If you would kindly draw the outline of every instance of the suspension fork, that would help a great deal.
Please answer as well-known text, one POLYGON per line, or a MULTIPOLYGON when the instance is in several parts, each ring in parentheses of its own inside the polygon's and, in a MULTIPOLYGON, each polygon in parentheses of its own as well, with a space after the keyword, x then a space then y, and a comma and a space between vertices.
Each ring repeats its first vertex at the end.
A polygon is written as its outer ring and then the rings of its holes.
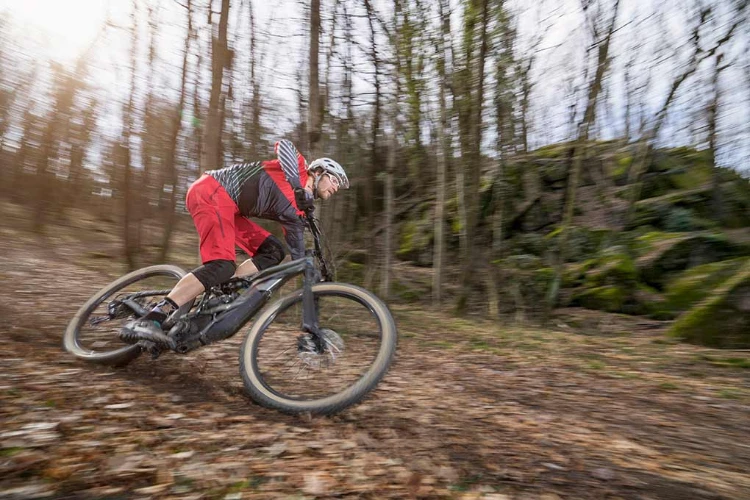
POLYGON ((306 251, 303 287, 303 307, 302 330, 312 334, 314 341, 319 352, 323 352, 324 346, 318 320, 319 312, 318 301, 314 296, 312 289, 313 284, 321 280, 314 263, 312 251, 306 251))

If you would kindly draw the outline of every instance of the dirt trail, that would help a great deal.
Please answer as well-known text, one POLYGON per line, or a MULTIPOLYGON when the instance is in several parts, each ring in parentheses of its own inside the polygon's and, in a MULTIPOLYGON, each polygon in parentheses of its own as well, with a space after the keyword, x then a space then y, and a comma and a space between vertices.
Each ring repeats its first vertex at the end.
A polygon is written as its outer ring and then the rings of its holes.
POLYGON ((394 305, 401 336, 398 359, 383 383, 363 404, 331 418, 289 417, 257 407, 245 397, 237 370, 240 336, 182 357, 166 356, 155 362, 144 356, 123 370, 81 364, 60 350, 63 327, 76 308, 112 277, 97 270, 76 265, 72 255, 16 237, 0 256, 0 310, 5 320, 0 356, 0 497, 19 498, 328 498, 472 498, 503 499, 607 498, 680 499, 750 498, 750 370, 730 361, 725 353, 662 341, 660 329, 632 320, 597 320, 597 334, 561 323, 561 331, 501 328, 489 323, 464 321, 394 305))

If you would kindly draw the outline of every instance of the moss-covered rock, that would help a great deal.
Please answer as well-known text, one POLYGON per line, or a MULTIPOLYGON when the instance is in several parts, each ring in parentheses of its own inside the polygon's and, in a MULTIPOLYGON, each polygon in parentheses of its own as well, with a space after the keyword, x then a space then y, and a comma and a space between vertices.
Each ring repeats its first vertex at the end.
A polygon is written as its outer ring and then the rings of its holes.
POLYGON ((554 270, 550 267, 545 266, 541 258, 531 255, 515 255, 494 263, 498 270, 500 281, 497 286, 500 301, 499 306, 501 313, 510 313, 522 309, 532 315, 539 314, 545 309, 545 296, 554 277, 554 270))
POLYGON ((657 291, 651 290, 639 283, 638 278, 639 274, 634 262, 625 246, 614 246, 606 249, 596 258, 586 262, 574 269, 570 268, 564 277, 563 285, 571 284, 579 286, 572 298, 571 304, 593 309, 630 314, 644 314, 652 311, 651 304, 663 302, 657 291))
POLYGON ((687 147, 652 151, 650 162, 641 178, 642 185, 640 193, 641 199, 655 198, 677 190, 693 189, 708 185, 712 174, 709 152, 687 147))
POLYGON ((639 282, 633 295, 633 304, 632 306, 633 314, 639 314, 648 315, 650 318, 660 320, 670 320, 675 318, 677 314, 669 308, 666 297, 655 289, 639 282))
POLYGON ((585 275, 585 285, 590 288, 598 287, 608 285, 618 286, 624 289, 633 289, 638 281, 638 272, 634 262, 624 247, 617 246, 605 249, 595 261, 595 265, 591 266, 585 275))
POLYGON ((586 289, 573 297, 572 304, 590 309, 612 312, 623 312, 623 309, 628 300, 629 293, 621 287, 610 285, 586 289))
MULTIPOLYGON (((568 262, 580 262, 597 256, 601 250, 609 246, 617 239, 613 232, 608 230, 593 229, 577 226, 571 226, 568 228, 567 251, 566 256, 568 262)), ((562 232, 562 228, 558 228, 544 236, 548 248, 557 248, 559 239, 562 232)))
POLYGON ((596 266, 597 259, 590 259, 580 263, 570 263, 565 265, 561 279, 561 284, 562 288, 578 288, 583 286, 586 278, 586 274, 592 267, 596 266))
POLYGON ((697 188, 668 193, 662 196, 641 200, 635 204, 635 213, 627 228, 632 229, 639 226, 649 225, 664 231, 672 232, 700 230, 717 226, 718 222, 710 220, 713 214, 710 204, 711 196, 711 190, 709 186, 703 186, 697 188))
POLYGON ((750 348, 750 260, 747 260, 737 272, 714 290, 709 297, 705 299, 698 305, 680 317, 669 330, 670 335, 691 342, 712 347, 727 348, 750 348))
POLYGON ((688 270, 682 273, 666 285, 665 292, 668 308, 673 311, 685 311, 707 298, 717 287, 740 270, 750 258, 746 257, 733 259, 701 265, 688 270))
POLYGON ((399 246, 396 254, 399 259, 409 261, 420 266, 430 266, 432 263, 432 246, 434 231, 434 227, 431 215, 430 204, 425 203, 421 208, 420 218, 407 220, 400 226, 399 233, 399 246))
POLYGON ((750 180, 742 177, 735 172, 727 169, 722 169, 722 177, 723 181, 720 187, 721 191, 720 198, 722 206, 721 222, 723 226, 731 228, 743 228, 750 227, 750 180))
POLYGON ((548 244, 543 235, 536 233, 522 233, 514 237, 511 243, 511 248, 513 249, 513 253, 518 254, 534 255, 539 257, 543 256, 548 249, 548 244))
POLYGON ((735 257, 750 255, 750 248, 730 242, 722 233, 689 233, 670 237, 663 234, 650 233, 639 238, 636 244, 639 248, 641 256, 637 259, 636 264, 643 282, 660 290, 679 272, 688 269, 705 264, 729 259, 735 257))

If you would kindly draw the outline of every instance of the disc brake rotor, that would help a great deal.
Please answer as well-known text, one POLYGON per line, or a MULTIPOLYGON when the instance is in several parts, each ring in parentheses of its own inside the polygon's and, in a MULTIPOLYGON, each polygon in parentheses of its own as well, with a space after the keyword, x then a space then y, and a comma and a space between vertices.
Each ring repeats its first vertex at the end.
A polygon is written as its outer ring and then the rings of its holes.
POLYGON ((319 369, 327 367, 335 363, 337 358, 343 353, 344 347, 343 339, 334 331, 330 329, 321 328, 322 339, 324 346, 323 352, 318 352, 313 335, 309 333, 304 334, 298 337, 298 357, 303 364, 310 368, 319 369))

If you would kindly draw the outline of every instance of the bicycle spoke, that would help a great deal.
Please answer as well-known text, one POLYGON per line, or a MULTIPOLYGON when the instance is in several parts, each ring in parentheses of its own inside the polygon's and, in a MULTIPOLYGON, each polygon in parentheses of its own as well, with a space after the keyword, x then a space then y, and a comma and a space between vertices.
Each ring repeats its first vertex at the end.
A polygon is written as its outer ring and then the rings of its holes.
POLYGON ((370 310, 365 306, 349 299, 335 296, 316 296, 319 313, 319 324, 323 334, 324 353, 318 352, 311 336, 308 340, 299 341, 300 336, 291 334, 299 331, 302 315, 302 305, 301 301, 278 313, 274 319, 273 325, 266 330, 258 346, 258 362, 264 382, 275 391, 297 399, 319 398, 341 391, 356 381, 373 362, 380 347, 380 326, 370 310))

